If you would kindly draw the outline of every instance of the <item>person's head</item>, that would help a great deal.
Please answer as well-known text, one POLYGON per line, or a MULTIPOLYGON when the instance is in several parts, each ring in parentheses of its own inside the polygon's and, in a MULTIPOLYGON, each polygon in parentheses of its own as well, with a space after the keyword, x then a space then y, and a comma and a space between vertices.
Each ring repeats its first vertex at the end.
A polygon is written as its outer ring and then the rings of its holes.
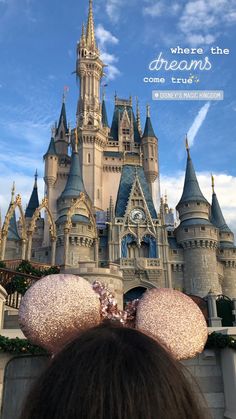
POLYGON ((159 344, 151 338, 137 330, 111 324, 103 324, 82 333, 72 342, 53 358, 48 368, 37 382, 29 395, 20 419, 203 419, 205 414, 199 406, 190 384, 183 371, 183 366, 178 362, 159 344))

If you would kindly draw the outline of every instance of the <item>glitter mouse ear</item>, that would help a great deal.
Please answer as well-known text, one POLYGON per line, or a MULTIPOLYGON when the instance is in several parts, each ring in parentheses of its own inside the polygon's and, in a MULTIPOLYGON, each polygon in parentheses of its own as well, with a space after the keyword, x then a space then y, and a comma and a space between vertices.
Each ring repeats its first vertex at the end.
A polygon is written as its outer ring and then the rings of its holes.
POLYGON ((33 343, 45 348, 51 353, 55 353, 76 336, 80 331, 96 325, 101 322, 101 306, 99 296, 93 289, 90 283, 83 278, 73 275, 56 274, 47 276, 41 279, 28 289, 21 301, 19 312, 19 324, 25 336, 33 343))
POLYGON ((136 328, 150 335, 157 340, 161 342, 168 348, 175 358, 180 360, 194 357, 204 349, 208 334, 206 321, 201 311, 191 298, 176 290, 163 288, 164 289, 154 289, 146 291, 137 306, 135 324, 136 328))

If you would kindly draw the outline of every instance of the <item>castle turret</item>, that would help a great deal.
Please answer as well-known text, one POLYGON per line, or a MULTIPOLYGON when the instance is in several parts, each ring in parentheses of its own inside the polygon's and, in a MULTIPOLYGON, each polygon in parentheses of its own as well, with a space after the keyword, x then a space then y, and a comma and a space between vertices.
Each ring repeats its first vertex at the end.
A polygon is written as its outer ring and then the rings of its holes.
MULTIPOLYGON (((54 131, 47 151, 44 156, 45 170, 44 174, 45 188, 45 196, 48 200, 48 204, 51 211, 54 216, 56 216, 55 197, 54 198, 55 192, 55 184, 57 180, 58 172, 58 155, 55 148, 54 131)), ((45 215, 44 241, 44 246, 49 246, 50 242, 50 236, 48 218, 47 212, 45 215)))
POLYGON ((234 235, 228 226, 224 218, 217 196, 215 192, 214 183, 214 178, 212 175, 212 194, 211 217, 211 221, 214 226, 218 228, 219 232, 219 241, 218 258, 223 265, 222 293, 227 296, 231 298, 236 298, 236 248, 234 244, 234 235))
POLYGON ((78 266, 78 261, 89 261, 94 260, 94 243, 95 234, 91 225, 90 210, 92 213, 92 204, 86 192, 81 172, 80 160, 78 150, 78 138, 77 131, 75 131, 75 140, 74 149, 72 153, 70 170, 65 187, 57 202, 58 218, 56 222, 58 239, 57 252, 56 259, 58 262, 64 259, 64 265, 78 266), (84 196, 88 205, 86 206, 82 198, 80 205, 72 213, 70 217, 70 223, 68 226, 68 214, 75 201, 84 196))
POLYGON ((141 142, 142 148, 143 165, 145 174, 151 190, 154 201, 160 202, 160 197, 159 174, 158 151, 158 140, 154 132, 150 116, 150 107, 148 104, 147 109, 146 122, 141 142))
POLYGON ((184 288, 187 293, 205 297, 211 289, 217 294, 221 294, 221 287, 218 280, 216 250, 218 245, 218 230, 209 220, 210 205, 201 192, 191 158, 187 140, 186 139, 187 157, 187 161, 184 185, 183 194, 176 208, 179 214, 180 224, 175 231, 178 244, 183 247, 184 259, 184 288))
POLYGON ((28 204, 25 213, 25 217, 28 218, 32 218, 33 215, 35 211, 39 206, 38 190, 37 181, 38 175, 36 170, 35 176, 35 180, 32 193, 28 204))

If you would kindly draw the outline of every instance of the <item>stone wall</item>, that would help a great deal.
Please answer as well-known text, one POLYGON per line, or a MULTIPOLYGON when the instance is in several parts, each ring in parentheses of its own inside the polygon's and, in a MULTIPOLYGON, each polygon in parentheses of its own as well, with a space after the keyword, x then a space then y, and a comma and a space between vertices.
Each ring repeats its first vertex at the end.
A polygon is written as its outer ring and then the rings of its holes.
POLYGON ((192 385, 193 391, 200 393, 198 386, 199 386, 208 405, 212 414, 213 419, 224 419, 225 404, 224 389, 222 371, 221 367, 220 350, 206 350, 198 356, 193 359, 183 361, 183 364, 187 367, 191 374, 190 379, 192 385))

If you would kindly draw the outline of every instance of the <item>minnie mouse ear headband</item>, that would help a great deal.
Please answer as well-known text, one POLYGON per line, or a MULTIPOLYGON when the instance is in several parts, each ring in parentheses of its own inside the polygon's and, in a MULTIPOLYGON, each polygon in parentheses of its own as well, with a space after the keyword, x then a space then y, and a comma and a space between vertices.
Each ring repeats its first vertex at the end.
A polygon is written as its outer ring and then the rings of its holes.
POLYGON ((105 319, 120 321, 125 326, 132 326, 161 342, 168 348, 177 359, 185 359, 194 357, 203 350, 207 339, 207 327, 205 319, 199 307, 186 295, 176 290, 164 288, 160 289, 156 288, 145 292, 141 299, 128 304, 125 311, 118 310, 113 294, 102 284, 96 281, 91 285, 87 280, 77 276, 65 274, 48 275, 41 279, 28 289, 21 301, 19 312, 19 323, 24 334, 32 343, 37 344, 45 348, 51 353, 55 353, 76 336, 78 332, 97 325, 105 319))

